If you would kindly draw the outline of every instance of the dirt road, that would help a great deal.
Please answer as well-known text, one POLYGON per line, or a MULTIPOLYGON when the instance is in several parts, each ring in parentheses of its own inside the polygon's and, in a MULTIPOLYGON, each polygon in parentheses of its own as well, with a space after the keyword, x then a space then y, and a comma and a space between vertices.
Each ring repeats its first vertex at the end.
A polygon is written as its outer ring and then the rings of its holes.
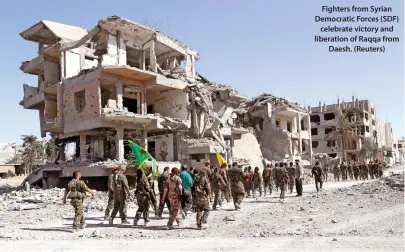
MULTIPOLYGON (((23 220, 20 225, 2 226, 0 221, 0 251, 126 251, 130 250, 143 251, 210 251, 267 251, 271 249, 277 251, 345 251, 349 250, 366 251, 404 251, 404 200, 402 191, 394 190, 380 181, 371 181, 367 183, 352 181, 338 183, 326 182, 322 193, 317 194, 314 185, 304 185, 304 197, 300 198, 293 197, 295 193, 287 196, 286 204, 279 203, 277 196, 245 199, 241 211, 233 211, 232 203, 225 204, 223 210, 210 212, 208 230, 195 230, 195 214, 184 220, 183 229, 165 230, 167 219, 159 220, 153 219, 147 227, 120 226, 118 218, 114 227, 110 227, 101 219, 103 212, 88 213, 87 218, 88 228, 78 233, 70 233, 72 213, 69 206, 64 206, 70 215, 48 221, 44 220, 29 225, 23 220)), ((132 220, 136 209, 131 209, 128 212, 132 220)), ((395 167, 397 171, 402 169, 395 167)))

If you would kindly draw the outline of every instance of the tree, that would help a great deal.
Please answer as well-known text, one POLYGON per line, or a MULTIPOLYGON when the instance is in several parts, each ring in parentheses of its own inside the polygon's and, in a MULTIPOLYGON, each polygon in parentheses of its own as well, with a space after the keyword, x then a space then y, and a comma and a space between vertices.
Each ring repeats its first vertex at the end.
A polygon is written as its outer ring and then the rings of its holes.
POLYGON ((23 144, 22 145, 23 149, 22 154, 22 165, 24 169, 26 175, 30 174, 37 166, 42 165, 43 165, 46 159, 46 155, 45 148, 43 141, 38 140, 36 136, 32 135, 22 135, 23 144))
POLYGON ((360 151, 363 157, 368 158, 376 159, 379 149, 377 144, 374 140, 373 137, 369 137, 367 138, 362 138, 362 148, 360 151))
POLYGON ((341 153, 341 157, 346 161, 346 151, 350 149, 354 145, 356 145, 359 138, 355 135, 353 130, 356 125, 356 122, 351 122, 345 113, 341 109, 337 109, 334 113, 335 113, 335 119, 333 123, 332 131, 326 135, 326 140, 337 140, 337 145, 341 153))

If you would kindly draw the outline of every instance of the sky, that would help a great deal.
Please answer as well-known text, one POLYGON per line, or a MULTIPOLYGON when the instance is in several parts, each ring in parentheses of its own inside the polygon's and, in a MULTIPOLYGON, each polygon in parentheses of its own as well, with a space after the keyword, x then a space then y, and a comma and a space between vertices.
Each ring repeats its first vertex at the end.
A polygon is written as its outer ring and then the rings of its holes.
MULTIPOLYGON (((197 70, 211 81, 234 86, 243 94, 252 97, 264 92, 287 98, 306 106, 317 106, 320 102, 335 103, 339 96, 341 100, 350 101, 353 94, 360 99, 370 99, 376 106, 377 119, 392 122, 394 138, 404 136, 404 0, 369 1, 337 0, 286 1, 262 0, 243 1, 239 0, 205 0, 195 1, 183 0, 159 1, 115 0, 83 1, 71 0, 59 5, 52 1, 41 0, 31 1, 9 1, 0 8, 0 27, 2 32, 0 71, 1 88, 0 97, 2 121, 0 125, 0 142, 20 142, 21 134, 32 134, 40 136, 38 110, 24 110, 19 104, 23 96, 23 83, 36 87, 37 76, 26 74, 19 70, 21 62, 35 58, 37 54, 37 44, 20 38, 19 33, 41 20, 48 20, 82 27, 88 29, 93 28, 99 20, 108 16, 116 15, 155 27, 167 34, 178 39, 199 52, 201 57, 196 66, 197 70), (400 23, 395 25, 394 33, 389 35, 400 37, 400 42, 395 44, 386 44, 386 53, 336 53, 328 52, 328 45, 314 42, 314 35, 329 35, 319 31, 321 25, 315 22, 315 15, 328 16, 320 10, 325 3, 329 6, 382 6, 393 7, 393 15, 400 16, 400 23)), ((362 15, 373 16, 369 13, 362 15)))

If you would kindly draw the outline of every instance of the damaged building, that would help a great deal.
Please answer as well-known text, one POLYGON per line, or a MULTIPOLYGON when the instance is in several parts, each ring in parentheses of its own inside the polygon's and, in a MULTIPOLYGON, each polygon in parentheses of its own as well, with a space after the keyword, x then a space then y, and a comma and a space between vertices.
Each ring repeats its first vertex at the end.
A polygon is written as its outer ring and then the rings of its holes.
POLYGON ((80 170, 85 178, 106 177, 117 164, 125 164, 127 155, 132 153, 126 141, 134 140, 149 151, 157 160, 159 166, 176 166, 180 163, 198 167, 209 161, 216 164, 215 151, 221 152, 230 162, 236 161, 249 163, 253 166, 261 166, 264 158, 274 160, 300 155, 311 154, 308 113, 295 104, 272 96, 260 97, 250 100, 239 94, 232 87, 213 83, 196 71, 196 63, 200 58, 198 53, 181 42, 155 29, 115 16, 100 20, 91 31, 82 28, 48 21, 41 21, 19 34, 26 40, 38 43, 38 56, 30 61, 23 62, 20 68, 24 73, 38 75, 38 83, 32 86, 23 84, 24 98, 20 103, 25 109, 38 110, 41 136, 51 135, 54 144, 53 163, 47 164, 29 176, 29 183, 41 183, 45 188, 59 185, 62 179, 70 178, 73 171, 80 170), (251 148, 247 151, 246 142, 251 148))

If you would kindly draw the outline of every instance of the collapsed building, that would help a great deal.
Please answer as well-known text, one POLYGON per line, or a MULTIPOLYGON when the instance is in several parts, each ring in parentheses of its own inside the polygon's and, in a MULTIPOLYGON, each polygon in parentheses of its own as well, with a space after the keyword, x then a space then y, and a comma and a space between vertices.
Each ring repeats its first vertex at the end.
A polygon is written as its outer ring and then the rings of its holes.
POLYGON ((229 162, 236 161, 261 167, 263 159, 276 160, 312 152, 306 131, 308 113, 296 104, 268 95, 249 100, 231 87, 213 83, 196 71, 196 62, 201 58, 197 52, 176 39, 170 37, 155 29, 115 16, 111 16, 98 22, 92 30, 48 21, 41 21, 19 34, 26 40, 38 43, 38 56, 30 61, 23 62, 20 68, 23 72, 39 76, 37 86, 24 85, 24 97, 20 104, 26 109, 38 110, 42 138, 50 134, 54 144, 53 153, 53 163, 47 164, 32 174, 28 179, 31 184, 40 183, 45 187, 55 187, 64 179, 70 178, 73 171, 80 170, 83 177, 90 178, 107 177, 111 169, 120 163, 125 164, 127 155, 132 152, 126 141, 132 140, 137 142, 156 158, 159 166, 177 166, 181 163, 196 167, 202 166, 206 161, 216 164, 215 151, 221 152, 229 162), (73 151, 73 155, 67 155, 68 145, 73 151))

